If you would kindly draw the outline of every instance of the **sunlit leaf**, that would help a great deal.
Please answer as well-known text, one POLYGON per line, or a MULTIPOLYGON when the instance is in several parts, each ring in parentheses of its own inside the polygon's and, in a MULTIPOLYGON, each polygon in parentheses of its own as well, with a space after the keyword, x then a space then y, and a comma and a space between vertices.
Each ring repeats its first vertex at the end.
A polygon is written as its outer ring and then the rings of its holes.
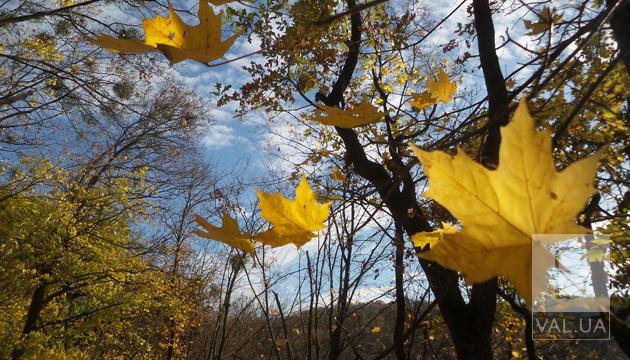
POLYGON ((424 91, 423 93, 417 94, 412 95, 412 106, 418 109, 419 110, 421 110, 429 106, 437 103, 437 99, 433 97, 429 91, 424 91))
POLYGON ((296 196, 295 200, 288 199, 278 193, 266 193, 261 191, 257 191, 261 212, 261 216, 270 222, 273 226, 272 230, 266 234, 259 234, 255 238, 262 243, 274 246, 279 246, 288 243, 294 243, 299 247, 309 240, 305 239, 315 236, 312 232, 323 229, 327 226, 323 223, 328 218, 330 210, 330 203, 319 204, 305 177, 303 177, 296 190, 296 196), (280 235, 279 239, 273 240, 273 235, 280 235))
POLYGON ((447 73, 441 68, 438 73, 438 80, 429 80, 425 83, 428 90, 434 98, 441 102, 446 103, 452 100, 453 96, 456 92, 457 88, 456 82, 451 80, 447 73))
POLYGON ((345 128, 352 128, 375 123, 383 119, 385 114, 372 105, 369 100, 364 99, 354 107, 344 110, 334 107, 322 105, 321 106, 324 111, 324 114, 318 114, 313 117, 313 120, 326 125, 330 125, 345 128))
POLYGON ((290 244, 294 244, 298 247, 302 246, 312 239, 317 235, 311 232, 299 231, 295 233, 289 234, 280 234, 273 227, 266 231, 253 235, 253 239, 263 244, 273 247, 278 247, 290 244))
MULTIPOLYGON (((530 299, 532 290, 532 271, 531 266, 532 234, 574 234, 585 233, 586 229, 576 224, 576 217, 594 191, 593 181, 602 152, 575 162, 560 172, 556 170, 552 156, 551 139, 548 129, 537 133, 534 121, 528 113, 525 102, 521 102, 510 123, 501 130, 502 140, 499 156, 499 167, 495 170, 490 170, 475 162, 460 149, 455 156, 439 151, 425 151, 410 145, 423 165, 429 180, 430 188, 425 194, 447 208, 461 223, 463 230, 456 234, 444 233, 436 246, 429 251, 420 253, 421 257, 435 261, 446 267, 461 272, 469 283, 478 283, 500 275, 510 280, 525 299, 530 299)), ((534 269, 537 282, 545 276, 546 269, 534 269)))
POLYGON ((143 25, 145 33, 145 40, 129 39, 117 39, 107 35, 100 35, 90 41, 94 44, 112 51, 122 53, 140 53, 156 51, 162 52, 169 60, 172 65, 187 59, 191 59, 205 64, 222 57, 229 49, 242 32, 234 34, 223 42, 221 32, 222 23, 220 14, 215 14, 206 1, 201 1, 198 10, 199 24, 195 26, 187 25, 169 4, 169 17, 156 16, 158 17, 143 20, 143 25))
POLYGON ((213 240, 219 241, 241 250, 245 251, 251 255, 255 261, 255 244, 250 239, 250 235, 241 232, 237 222, 226 213, 224 213, 222 219, 222 227, 216 227, 203 218, 195 214, 194 220, 203 227, 205 231, 198 230, 194 231, 196 235, 213 240))
POLYGON ((539 20, 535 22, 528 20, 524 20, 524 25, 529 31, 529 35, 537 35, 545 32, 551 29, 552 25, 561 22, 563 16, 559 15, 556 15, 554 10, 548 7, 544 7, 540 14, 538 16, 539 20))
POLYGON ((454 234, 458 231, 456 225, 450 225, 446 223, 442 222, 442 227, 434 231, 430 232, 420 232, 413 235, 411 237, 414 247, 420 251, 425 251, 433 248, 437 245, 444 234, 454 234))
POLYGON ((342 182, 346 180, 346 176, 338 166, 334 166, 333 172, 330 175, 331 179, 339 181, 343 181, 342 182))

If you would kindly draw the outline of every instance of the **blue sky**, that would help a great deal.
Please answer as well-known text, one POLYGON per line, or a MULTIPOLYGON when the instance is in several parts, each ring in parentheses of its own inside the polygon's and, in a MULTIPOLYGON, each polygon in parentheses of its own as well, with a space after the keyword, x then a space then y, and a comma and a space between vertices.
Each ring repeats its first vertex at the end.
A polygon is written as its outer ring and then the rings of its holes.
MULTIPOLYGON (((236 104, 229 104, 221 108, 215 108, 210 111, 214 122, 203 135, 200 140, 210 157, 229 169, 236 164, 246 163, 255 168, 269 161, 278 161, 274 155, 271 159, 260 158, 262 154, 270 155, 265 151, 277 144, 273 141, 280 141, 267 134, 277 131, 282 133, 282 124, 267 125, 267 120, 270 115, 259 113, 249 113, 245 119, 236 119, 236 104)), ((202 97, 208 99, 210 107, 214 107, 217 99, 209 93, 214 90, 214 83, 231 84, 233 88, 238 88, 248 80, 248 74, 240 68, 251 61, 261 60, 257 55, 218 67, 209 68, 191 61, 177 65, 173 70, 202 97)), ((466 11, 466 6, 462 6, 447 22, 425 40, 426 48, 438 48, 447 43, 458 23, 469 21, 466 11)), ((497 43, 502 43, 504 31, 523 26, 519 18, 523 15, 522 11, 509 16, 496 16, 495 21, 497 43)), ((508 46, 499 51, 499 56, 504 69, 504 73, 508 73, 517 63, 520 56, 523 61, 527 58, 524 51, 514 46, 508 46)), ((232 59, 258 50, 259 41, 254 36, 252 43, 248 43, 246 37, 241 37, 226 55, 225 59, 232 59)), ((484 88, 479 70, 470 65, 471 71, 462 73, 460 79, 460 89, 484 88)), ((433 17, 439 19, 449 13, 460 2, 446 1, 426 2, 433 17)), ((444 55, 453 62, 466 49, 458 48, 444 55)), ((532 43, 527 36, 516 39, 526 44, 532 43)), ((296 125, 295 121, 288 117, 280 120, 290 124, 296 125)), ((523 29, 517 29, 520 34, 523 29)), ((288 156, 292 154, 282 154, 288 156)))
MULTIPOLYGON (((236 118, 236 104, 229 104, 221 108, 212 108, 211 113, 214 122, 201 136, 199 140, 209 160, 221 168, 228 169, 239 167, 245 168, 245 174, 256 177, 270 167, 279 172, 292 170, 290 163, 283 163, 281 159, 273 154, 274 149, 279 146, 283 151, 281 156, 290 158, 294 155, 289 148, 281 146, 283 142, 281 138, 271 135, 275 132, 286 133, 288 125, 298 126, 291 118, 278 120, 272 125, 267 123, 268 114, 252 113, 243 119, 236 118)), ((202 97, 208 99, 211 108, 217 100, 211 94, 217 81, 237 88, 248 80, 248 74, 240 67, 258 59, 254 56, 216 68, 209 68, 193 62, 186 62, 177 66, 173 69, 179 77, 187 83, 202 97)), ((314 240, 298 251, 291 245, 277 249, 267 250, 276 261, 274 267, 280 271, 288 272, 296 269, 306 251, 312 253, 317 250, 317 241, 314 240)), ((380 269, 377 278, 364 285, 357 296, 357 300, 363 301, 380 296, 384 291, 393 287, 393 272, 390 265, 380 269)), ((463 23, 469 21, 466 11, 466 6, 462 6, 454 15, 425 41, 427 48, 439 48, 448 41, 458 22, 463 23)), ((255 37, 250 45, 243 36, 226 55, 226 59, 232 59, 258 50, 258 41, 255 37)), ((434 18, 439 20, 457 6, 459 2, 445 1, 426 2, 434 18)), ((503 42, 500 37, 506 30, 519 25, 518 14, 512 16, 496 17, 497 43, 503 42)), ((522 54, 522 50, 507 47, 499 52, 505 73, 516 64, 516 58, 522 54)), ((474 73, 462 73, 460 80, 460 88, 478 88, 483 85, 479 70, 474 73)), ((290 277, 282 284, 285 291, 285 301, 289 300, 297 287, 297 277, 290 277)), ((411 259, 408 265, 409 274, 419 276, 417 261, 411 259)), ((452 63, 463 49, 458 49, 445 55, 452 63)), ((242 291, 246 294, 249 290, 243 278, 242 291)), ((255 274, 257 269, 251 269, 255 274)), ((391 300, 391 296, 384 299, 391 300)), ((529 39, 519 39, 525 41, 529 39)))
MULTIPOLYGON (((273 134, 287 135, 291 126, 300 127, 291 117, 277 119, 272 124, 267 121, 271 115, 258 112, 248 113, 245 118, 237 118, 236 104, 228 104, 220 108, 215 107, 217 98, 210 94, 214 89, 214 83, 231 84, 233 88, 238 88, 248 80, 248 74, 241 67, 251 61, 259 61, 260 57, 253 56, 218 67, 207 67, 189 60, 168 70, 191 87, 201 97, 207 99, 213 123, 205 129, 198 139, 208 160, 220 170, 229 171, 235 169, 243 170, 242 176, 254 179, 265 175, 267 171, 272 170, 281 175, 287 175, 293 168, 290 162, 284 162, 282 158, 293 159, 296 155, 290 147, 284 146, 284 139, 273 134), (277 156, 279 148, 281 156, 277 156)), ((448 20, 423 42, 427 49, 440 49, 451 37, 458 23, 466 23, 470 21, 465 4, 448 20)), ((296 268, 301 260, 299 256, 307 251, 312 252, 317 250, 317 241, 313 241, 297 251, 293 245, 268 251, 276 260, 276 267, 285 271, 290 271, 296 268)), ((526 15, 526 9, 522 9, 509 15, 495 17, 496 43, 500 44, 505 40, 504 35, 507 30, 512 34, 524 34, 522 22, 523 17, 532 20, 536 19, 532 13, 526 15)), ((459 77, 459 91, 476 92, 482 96, 485 92, 481 72, 473 58, 459 77)), ((361 300, 366 300, 379 294, 392 285, 393 275, 390 266, 380 270, 379 276, 365 286, 361 300)), ((502 48, 498 53, 505 75, 512 70, 521 62, 528 60, 527 52, 513 45, 502 48)), ((225 59, 233 59, 258 50, 259 39, 253 37, 251 44, 245 37, 241 37, 226 55, 225 59)), ((460 1, 426 1, 429 12, 436 21, 445 16, 458 5, 460 1)), ((194 14, 196 0, 174 2, 177 9, 190 9, 194 14)), ((466 49, 459 47, 451 52, 440 55, 449 59, 451 65, 466 49)), ((534 42, 526 34, 515 38, 521 43, 534 48, 534 42)), ((409 272, 417 275, 417 260, 409 263, 409 272)), ((285 289, 295 288, 297 279, 290 279, 285 289)), ((182 15, 188 22, 195 23, 194 18, 182 15)), ((126 15, 114 12, 110 16, 119 17, 126 15)), ((244 196, 254 197, 253 189, 244 196)), ((474 46, 470 51, 476 55, 474 46)), ((242 6, 234 2, 231 6, 242 6)), ((227 33, 223 37, 231 35, 227 33)))

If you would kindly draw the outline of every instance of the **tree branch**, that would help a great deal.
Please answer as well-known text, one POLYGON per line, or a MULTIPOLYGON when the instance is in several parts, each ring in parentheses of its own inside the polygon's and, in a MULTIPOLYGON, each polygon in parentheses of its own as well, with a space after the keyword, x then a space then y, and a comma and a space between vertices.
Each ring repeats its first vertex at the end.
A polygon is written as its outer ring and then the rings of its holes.
POLYGON ((76 8, 84 6, 101 1, 102 0, 90 0, 63 7, 56 9, 44 11, 39 11, 31 14, 19 16, 11 17, 7 17, 0 20, 0 27, 6 25, 35 19, 60 13, 76 8))

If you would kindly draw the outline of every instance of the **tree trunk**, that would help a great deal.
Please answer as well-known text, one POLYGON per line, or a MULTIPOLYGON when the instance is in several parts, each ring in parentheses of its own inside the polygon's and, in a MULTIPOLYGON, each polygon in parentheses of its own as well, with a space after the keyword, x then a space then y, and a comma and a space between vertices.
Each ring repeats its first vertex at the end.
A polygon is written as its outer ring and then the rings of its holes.
MULTIPOLYGON (((492 351, 490 342, 496 304, 496 294, 497 284, 495 279, 483 284, 474 285, 470 301, 466 304, 459 290, 459 277, 456 272, 443 268, 438 264, 419 259, 439 306, 440 311, 451 334, 459 359, 492 359, 492 351)), ((410 236, 421 231, 430 231, 431 227, 417 204, 415 188, 409 172, 400 159, 397 167, 402 170, 395 175, 403 182, 403 190, 399 189, 396 178, 391 177, 384 166, 368 159, 356 133, 352 129, 335 128, 344 143, 347 157, 358 174, 373 185, 392 214, 396 226, 401 228, 410 236)), ((360 12, 356 12, 351 15, 351 36, 347 58, 342 70, 330 93, 326 96, 319 94, 315 96, 329 106, 338 106, 343 100, 343 93, 349 84, 358 60, 362 29, 360 12)), ((349 9, 355 8, 355 0, 347 0, 349 9)))
POLYGON ((626 0, 607 0, 607 5, 609 9, 614 9, 614 12, 611 17, 610 24, 613 31, 613 36, 618 45, 620 51, 627 71, 630 75, 630 1, 626 0))
MULTIPOLYGON (((32 332, 36 330, 36 326, 42 310, 45 304, 45 296, 47 284, 43 281, 38 284, 33 292, 21 338, 24 339, 32 332)), ((24 353, 24 349, 20 343, 12 350, 12 359, 17 360, 21 358, 24 353)))

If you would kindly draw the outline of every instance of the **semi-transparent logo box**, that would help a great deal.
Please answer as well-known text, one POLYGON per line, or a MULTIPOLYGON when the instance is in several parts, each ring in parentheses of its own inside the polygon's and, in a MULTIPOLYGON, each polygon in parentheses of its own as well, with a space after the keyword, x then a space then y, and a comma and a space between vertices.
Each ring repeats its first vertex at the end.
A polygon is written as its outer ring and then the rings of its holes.
POLYGON ((532 312, 532 338, 539 340, 610 340, 610 299, 608 295, 608 266, 606 258, 610 241, 608 236, 600 234, 535 234, 532 239, 532 297, 530 301, 532 312))

